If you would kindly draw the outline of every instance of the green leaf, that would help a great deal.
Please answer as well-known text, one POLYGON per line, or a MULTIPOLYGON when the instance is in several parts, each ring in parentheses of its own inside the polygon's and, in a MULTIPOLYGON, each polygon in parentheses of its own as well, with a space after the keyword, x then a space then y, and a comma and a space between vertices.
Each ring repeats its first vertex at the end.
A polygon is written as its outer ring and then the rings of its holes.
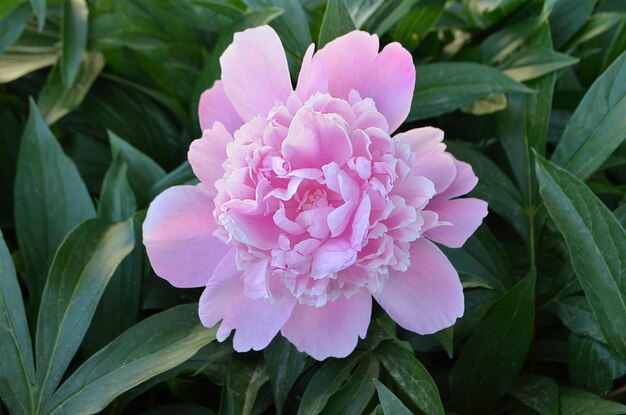
POLYGON ((376 379, 373 379, 378 395, 384 415, 410 415, 412 412, 386 387, 382 383, 376 379))
MULTIPOLYGON (((26 0, 6 0, 0 3, 0 19, 4 19, 17 9, 17 8, 26 3, 26 0)), ((29 5, 29 11, 31 8, 29 5)))
POLYGON ((574 295, 555 301, 553 304, 556 313, 563 323, 571 332, 579 335, 593 338, 602 343, 606 343, 604 336, 600 331, 588 301, 586 297, 582 295, 574 295))
POLYGON ((133 248, 134 240, 132 222, 125 222, 113 225, 97 219, 84 222, 69 234, 57 252, 48 277, 42 299, 37 324, 36 346, 37 364, 37 382, 39 393, 35 412, 38 413, 57 387, 81 342, 90 322, 100 298, 111 276, 120 263, 133 248))
POLYGON ((338 391, 344 383, 349 377, 360 356, 353 355, 346 360, 342 359, 330 359, 324 363, 322 367, 314 374, 305 391, 298 411, 298 415, 316 415, 322 412, 328 401, 334 393, 338 391))
POLYGON ((553 41, 556 48, 559 49, 583 26, 591 13, 597 1, 598 0, 556 0, 549 17, 553 41))
POLYGON ((100 52, 94 51, 90 51, 83 55, 74 84, 71 87, 65 88, 61 79, 61 72, 60 65, 57 65, 51 72, 47 82, 40 92, 38 100, 39 107, 46 122, 50 125, 79 106, 89 91, 91 86, 102 70, 105 64, 104 56, 100 52))
POLYGON ((127 179, 127 166, 120 153, 116 153, 111 164, 108 169, 103 182, 98 205, 98 217, 102 219, 113 221, 123 221, 131 217, 135 212, 137 207, 134 195, 127 179))
POLYGON ((355 29, 355 25, 344 1, 345 0, 329 0, 326 6, 326 10, 321 25, 317 47, 320 49, 330 41, 355 29))
POLYGON ((36 303, 41 295, 48 269, 56 250, 67 233, 79 223, 95 216, 95 211, 87 189, 74 164, 64 153, 61 147, 46 125, 32 99, 30 105, 30 115, 22 137, 18 161, 15 188, 15 217, 17 238, 22 256, 25 262, 31 296, 36 303))
POLYGON ((380 364, 378 360, 369 355, 365 355, 360 361, 355 371, 348 381, 334 394, 328 402, 322 413, 326 415, 338 414, 341 415, 359 415, 363 413, 374 393, 375 388, 372 379, 378 378, 380 371, 380 364))
POLYGON ((417 66, 415 90, 408 121, 424 119, 451 112, 480 98, 484 98, 493 93, 509 93, 514 92, 529 93, 533 91, 505 75, 500 71, 492 67, 474 63, 451 63, 435 63, 417 66))
POLYGON ((17 79, 27 74, 42 68, 53 65, 57 62, 58 56, 56 50, 52 49, 48 51, 18 52, 7 52, 0 56, 0 84, 7 83, 17 79))
POLYGON ((112 132, 108 132, 113 156, 119 155, 122 160, 127 164, 128 168, 127 177, 130 185, 134 192, 137 202, 138 207, 142 207, 150 201, 149 194, 151 187, 167 175, 165 171, 150 158, 122 139, 112 132))
POLYGON ((513 398, 539 413, 539 415, 559 415, 559 387, 555 381, 546 377, 526 374, 522 374, 512 385, 508 393, 513 398))
POLYGON ((626 406, 619 403, 603 399, 593 394, 587 392, 569 388, 561 388, 559 401, 560 415, 621 415, 626 414, 626 406))
POLYGON ((186 160, 173 170, 153 185, 149 193, 149 198, 151 200, 163 191, 172 186, 177 185, 196 183, 198 181, 188 161, 186 160))
POLYGON ((264 351, 264 356, 267 367, 268 374, 271 382, 276 410, 279 415, 283 413, 283 409, 285 401, 292 387, 304 369, 307 357, 305 353, 300 352, 287 340, 281 336, 276 336, 274 339, 264 351))
POLYGON ((523 366, 533 335, 534 313, 534 291, 536 275, 533 271, 495 302, 482 319, 479 325, 462 350, 450 376, 450 383, 453 401, 464 408, 466 413, 490 413, 494 406, 508 390, 523 366))
POLYGON ((515 55, 505 63, 503 65, 503 72, 507 75, 519 82, 535 79, 563 68, 576 64, 580 60, 564 54, 549 50, 532 48, 526 49, 515 55))
POLYGON ((610 348, 621 357, 626 357, 626 306, 625 302, 626 284, 626 231, 611 212, 591 191, 586 185, 569 172, 541 158, 537 158, 536 166, 541 195, 549 213, 563 237, 568 247, 573 268, 589 301, 597 322, 610 348))
POLYGON ((574 334, 569 336, 567 346, 568 362, 567 362, 571 380, 574 387, 587 390, 599 394, 604 394, 611 390, 613 384, 613 380, 626 374, 626 361, 612 354, 606 346, 594 339, 587 337, 574 334))
POLYGON ((382 36, 386 33, 404 17, 413 7, 420 0, 402 0, 396 7, 392 9, 390 13, 376 26, 375 32, 378 36, 382 36))
POLYGON ((200 324, 197 315, 197 304, 189 304, 175 307, 146 319, 129 329, 84 363, 66 380, 47 403, 45 409, 51 415, 95 414, 100 412, 117 396, 157 375, 177 366, 191 357, 201 348, 215 339, 216 328, 207 329, 200 324))
POLYGON ((214 415, 214 412, 208 408, 202 406, 190 404, 184 404, 171 404, 160 406, 159 407, 142 412, 138 415, 170 415, 174 414, 179 415, 214 415))
POLYGON ((46 16, 46 0, 30 0, 30 2, 33 12, 37 18, 37 23, 39 33, 43 30, 45 24, 46 16))
POLYGON ((17 278, 13 261, 4 240, 2 233, 0 231, 0 350, 2 350, 2 359, 0 359, 0 394, 8 409, 13 413, 33 413, 33 391, 30 386, 34 383, 35 375, 30 334, 26 318, 22 295, 17 278))
POLYGON ((382 6, 385 0, 344 0, 347 7, 354 22, 356 27, 358 28, 362 27, 365 22, 382 6))
POLYGON ((444 414, 444 411, 437 387, 432 378, 426 369, 415 357, 413 353, 410 349, 405 347, 397 340, 389 340, 382 343, 375 351, 376 356, 378 357, 386 370, 391 376, 412 400, 415 405, 427 414, 444 414))
POLYGON ((568 123, 560 139, 552 157, 553 162, 566 168, 577 176, 583 179, 588 177, 607 160, 612 153, 626 138, 626 51, 592 84, 568 123))
MULTIPOLYGON (((226 413, 236 415, 251 415, 253 408, 260 389, 269 379, 265 365, 262 360, 258 360, 249 356, 241 356, 233 355, 228 370, 226 377, 226 386, 222 393, 226 395, 227 408, 220 407, 220 413, 226 413)), ((222 401, 222 405, 226 402, 222 401)))
POLYGON ((416 9, 405 15, 393 29, 393 38, 400 42, 406 48, 410 50, 414 49, 426 36, 441 17, 443 13, 445 4, 445 0, 421 0, 416 9))
POLYGON ((61 30, 62 36, 60 66, 61 78, 64 86, 69 88, 73 85, 77 75, 83 54, 86 48, 88 33, 88 6, 85 0, 65 0, 64 12, 62 21, 61 30))
POLYGON ((582 44, 609 31, 616 25, 622 22, 626 19, 626 13, 594 13, 576 35, 575 37, 570 40, 564 48, 569 54, 582 44))
POLYGON ((27 22, 31 16, 32 13, 31 8, 28 4, 23 4, 11 12, 10 14, 0 21, 0 55, 4 52, 6 48, 10 46, 18 40, 25 28, 27 22))

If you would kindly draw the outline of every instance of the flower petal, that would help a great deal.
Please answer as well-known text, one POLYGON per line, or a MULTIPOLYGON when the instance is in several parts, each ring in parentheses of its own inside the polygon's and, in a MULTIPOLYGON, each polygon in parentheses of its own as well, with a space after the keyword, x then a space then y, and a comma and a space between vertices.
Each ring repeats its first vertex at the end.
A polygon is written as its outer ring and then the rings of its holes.
POLYGON ((313 62, 321 58, 325 61, 328 73, 328 90, 333 97, 347 99, 350 91, 354 89, 360 93, 369 82, 368 77, 371 65, 378 53, 379 42, 377 36, 361 31, 353 31, 330 42, 317 52, 313 58, 313 62))
POLYGON ((214 123, 218 121, 222 123, 231 134, 239 128, 243 123, 241 118, 232 105, 225 93, 222 81, 217 80, 212 87, 203 92, 200 98, 199 103, 198 113, 200 124, 202 130, 212 128, 214 123))
POLYGON ((373 98, 378 111, 386 117, 390 132, 395 131, 408 116, 412 100, 415 82, 415 68, 411 54, 398 43, 395 42, 387 45, 372 63, 367 83, 361 95, 373 98))
POLYGON ((311 305, 297 304, 291 316, 280 332, 301 351, 306 353, 318 360, 323 360, 329 357, 343 358, 347 356, 355 349, 359 337, 364 338, 370 321, 372 303, 370 293, 366 290, 362 289, 347 300, 343 295, 333 302, 328 302, 323 306, 318 308, 311 305))
POLYGON ((382 291, 372 294, 378 303, 385 309, 392 319, 405 329, 421 334, 431 334, 454 324, 455 320, 463 315, 464 309, 464 302, 461 282, 456 271, 443 253, 432 243, 422 237, 411 244, 410 255, 411 267, 405 272, 399 272, 390 269, 388 279, 384 282, 382 291))
POLYGON ((296 92, 303 103, 312 95, 318 92, 323 93, 328 93, 328 74, 325 61, 321 56, 313 61, 313 55, 315 46, 312 43, 307 50, 304 56, 301 67, 296 88, 296 92))
POLYGON ((472 167, 467 163, 455 159, 454 161, 457 172, 455 179, 445 191, 435 197, 437 198, 450 199, 467 194, 475 187, 478 182, 478 179, 474 173, 472 167))
POLYGON ((285 102, 292 91, 291 83, 287 61, 283 46, 276 32, 270 26, 263 26, 235 33, 233 41, 224 52, 220 59, 224 89, 233 106, 244 121, 248 121, 257 115, 266 116, 277 101, 285 102))
POLYGON ((261 350, 268 345, 288 319, 294 307, 296 299, 292 296, 286 296, 273 302, 268 298, 250 299, 244 295, 244 283, 241 277, 242 272, 237 269, 235 261, 235 249, 231 249, 217 266, 200 299, 199 306, 199 315, 202 322, 206 327, 213 327, 218 321, 223 320, 217 334, 217 341, 224 341, 230 334, 232 330, 236 330, 233 340, 234 349, 239 352, 245 352, 251 350, 261 350))
POLYGON ((282 144, 282 154, 294 169, 311 168, 319 168, 334 161, 341 167, 352 155, 352 144, 345 130, 329 115, 322 114, 314 111, 308 107, 303 107, 297 112, 292 121, 286 138, 282 144))
POLYGON ((200 186, 175 186, 161 193, 150 205, 143 225, 144 245, 155 273, 177 287, 184 288, 204 286, 212 274, 215 267, 230 247, 212 235, 217 228, 212 215, 214 208, 213 201, 209 193, 200 186))
POLYGON ((439 202, 431 202, 426 208, 437 213, 439 221, 452 223, 452 226, 441 226, 433 228, 426 232, 425 236, 434 241, 452 248, 457 248, 461 247, 480 225, 487 214, 487 204, 485 201, 473 198, 463 198, 439 202))
POLYGON ((215 122, 212 128, 204 130, 202 138, 194 140, 191 144, 188 154, 188 158, 195 175, 201 180, 213 198, 217 192, 214 185, 216 181, 223 177, 224 171, 222 164, 227 159, 226 149, 226 145, 233 140, 232 136, 220 122, 215 122))

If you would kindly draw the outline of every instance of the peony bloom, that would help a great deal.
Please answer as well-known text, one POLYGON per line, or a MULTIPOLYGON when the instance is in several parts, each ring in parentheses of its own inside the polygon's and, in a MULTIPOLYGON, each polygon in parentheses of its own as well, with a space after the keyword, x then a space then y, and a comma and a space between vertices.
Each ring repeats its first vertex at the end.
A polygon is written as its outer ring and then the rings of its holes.
POLYGON ((470 166, 445 152, 442 130, 426 127, 390 136, 408 116, 415 80, 415 71, 411 55, 397 43, 388 44, 379 54, 378 37, 357 30, 333 41, 314 54, 313 44, 306 52, 295 90, 292 86, 286 56, 279 37, 269 26, 263 26, 235 34, 234 40, 221 57, 222 79, 201 96, 199 112, 203 136, 190 145, 189 161, 200 182, 197 186, 176 186, 165 191, 151 203, 144 226, 144 242, 155 273, 177 287, 206 287, 200 299, 199 316, 207 328, 222 321, 216 339, 223 341, 235 330, 233 342, 236 351, 261 350, 280 332, 298 348, 316 359, 347 356, 354 350, 359 337, 364 338, 371 319, 372 296, 400 326, 417 333, 430 334, 452 325, 464 312, 463 289, 455 269, 432 241, 451 247, 461 247, 488 213, 485 201, 458 197, 472 190, 478 181, 470 166))

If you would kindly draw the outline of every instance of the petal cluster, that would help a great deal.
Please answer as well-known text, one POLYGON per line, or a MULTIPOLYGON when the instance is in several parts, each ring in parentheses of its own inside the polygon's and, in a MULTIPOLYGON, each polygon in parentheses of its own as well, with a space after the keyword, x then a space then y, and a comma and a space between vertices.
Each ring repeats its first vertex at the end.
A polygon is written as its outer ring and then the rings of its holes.
POLYGON ((357 30, 333 41, 315 53, 312 44, 305 54, 295 90, 292 86, 287 62, 281 41, 271 27, 265 26, 238 33, 221 58, 222 79, 202 95, 199 113, 203 136, 190 145, 189 160, 200 184, 170 188, 152 202, 144 226, 144 242, 155 272, 177 287, 205 287, 199 306, 200 319, 207 327, 221 322, 217 340, 224 341, 234 329, 233 346, 239 351, 263 349, 280 332, 301 350, 318 359, 347 356, 367 333, 373 297, 401 327, 426 335, 450 326, 463 312, 463 292, 457 273, 433 241, 451 247, 461 247, 488 214, 485 201, 463 197, 478 181, 470 166, 446 153, 441 130, 425 127, 390 136, 408 116, 415 78, 412 56, 395 42, 380 51, 377 37, 357 30))

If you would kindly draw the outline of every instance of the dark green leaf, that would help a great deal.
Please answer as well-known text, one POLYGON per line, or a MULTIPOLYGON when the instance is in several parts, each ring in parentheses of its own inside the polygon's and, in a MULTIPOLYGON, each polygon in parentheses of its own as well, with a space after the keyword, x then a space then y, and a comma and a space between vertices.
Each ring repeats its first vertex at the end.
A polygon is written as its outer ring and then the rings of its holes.
POLYGON ((194 183, 198 180, 194 174, 191 166, 188 161, 184 161, 181 165, 169 173, 153 185, 149 193, 149 199, 153 199, 160 193, 171 186, 194 183))
POLYGON ((492 93, 509 93, 514 92, 529 93, 533 91, 505 75, 497 69, 487 66, 474 63, 434 63, 416 66, 416 84, 410 113, 407 121, 413 121, 432 117, 453 111, 478 99, 483 98, 492 93))
POLYGON ((377 390, 379 399, 381 403, 381 407, 384 415, 410 415, 411 411, 386 387, 382 383, 375 379, 373 381, 377 390))
POLYGON ((43 29, 45 24, 46 16, 46 0, 30 0, 31 7, 34 13, 37 18, 37 25, 40 33, 43 29))
POLYGON ((575 37, 570 40, 564 48, 569 54, 582 44, 609 31, 616 25, 622 22, 626 19, 626 13, 596 13, 591 16, 587 22, 576 35, 575 37))
POLYGON ((584 179, 588 177, 607 160, 612 153, 626 138, 626 51, 593 83, 587 92, 569 122, 559 141, 552 158, 553 162, 566 168, 577 176, 584 179))
POLYGON ((170 404, 162 406, 146 411, 140 413, 139 415, 206 415, 212 415, 215 413, 208 408, 197 405, 187 404, 170 404))
POLYGON ((355 25, 344 1, 345 0, 329 0, 326 6, 326 10, 322 22, 317 47, 321 48, 332 40, 355 29, 355 25))
POLYGON ((60 66, 61 77, 63 85, 68 88, 72 86, 76 78, 83 54, 86 50, 88 31, 88 6, 85 0, 65 0, 64 12, 61 29, 62 35, 60 66))
POLYGON ((124 392, 141 383, 184 362, 192 356, 201 348, 215 339, 216 328, 208 329, 201 325, 197 316, 197 304, 189 304, 173 308, 144 320, 128 330, 80 366, 62 385, 47 404, 45 410, 51 415, 95 414, 103 410, 111 401, 124 392))
POLYGON ((560 415, 621 415, 626 414, 626 406, 619 403, 603 399, 593 394, 583 391, 567 388, 561 388, 559 401, 560 415))
POLYGON ((391 11, 378 25, 375 30, 375 32, 378 36, 382 36, 386 33, 404 17, 412 8, 419 0, 403 0, 395 7, 391 11))
POLYGON ((622 357, 626 357, 626 306, 625 302, 626 284, 626 231, 608 209, 590 190, 586 185, 569 172, 541 158, 537 158, 536 168, 542 197, 550 215, 563 236, 568 247, 573 268, 586 294, 599 326, 608 344, 615 353, 622 357))
POLYGON ((89 194, 74 164, 64 153, 61 147, 46 125, 33 101, 30 102, 30 115, 21 142, 15 186, 15 217, 17 237, 28 275, 31 294, 35 300, 41 295, 48 269, 57 248, 69 231, 82 221, 95 216, 95 211, 89 194))
POLYGON ((555 301, 553 304, 555 311, 563 323, 571 332, 579 335, 593 338, 600 342, 605 343, 606 341, 599 329, 593 313, 585 296, 581 295, 573 295, 560 300, 555 301))
POLYGON ((420 0, 417 8, 404 16, 393 30, 393 38, 398 40, 404 47, 410 50, 416 47, 430 31, 440 18, 443 12, 445 4, 445 0, 420 0))
POLYGON ((290 390, 302 372, 307 358, 306 354, 300 352, 287 340, 281 336, 277 336, 264 351, 264 356, 267 367, 268 374, 272 385, 276 410, 279 415, 283 413, 284 404, 290 390))
POLYGON ((357 28, 360 28, 377 10, 386 0, 344 0, 347 7, 357 28))
POLYGON ((36 404, 36 414, 41 410, 60 382, 86 332, 99 300, 111 276, 120 263, 133 248, 134 240, 132 222, 125 222, 114 225, 95 219, 84 222, 69 234, 57 252, 48 277, 42 299, 37 324, 36 349, 37 361, 37 382, 39 394, 36 404))
POLYGON ((461 352, 451 374, 450 382, 453 400, 464 409, 466 413, 490 413, 496 403, 508 390, 521 369, 532 340, 534 320, 534 291, 536 276, 534 270, 495 302, 483 318, 461 352))
POLYGON ((0 350, 2 350, 2 357, 0 361, 0 396, 12 413, 32 413, 33 409, 32 405, 34 392, 31 388, 34 382, 35 375, 30 334, 26 318, 22 295, 18 282, 13 262, 4 240, 2 233, 0 231, 0 350))
MULTIPOLYGON (((262 360, 257 360, 249 356, 243 356, 233 355, 228 370, 226 378, 226 386, 222 393, 226 396, 227 404, 227 408, 221 407, 220 414, 246 415, 251 414, 260 389, 269 379, 265 365, 262 360)), ((224 400, 221 405, 224 405, 224 400)))
POLYGON ((599 394, 603 394, 611 390, 613 383, 613 379, 619 378, 626 373, 626 361, 612 354, 606 346, 594 339, 574 334, 569 337, 567 346, 568 360, 568 367, 573 386, 599 394))
POLYGON ((91 86, 102 70, 105 64, 104 56, 100 52, 92 51, 84 54, 78 70, 74 84, 70 87, 64 87, 61 78, 61 70, 58 64, 51 72, 48 81, 40 93, 38 100, 39 107, 46 122, 50 125, 54 123, 59 119, 79 106, 89 91, 91 86))
POLYGON ((559 415, 559 389, 557 383, 553 380, 549 378, 535 375, 522 374, 512 385, 508 393, 513 398, 539 413, 539 415, 559 415))
POLYGON ((346 360, 330 359, 314 374, 305 391, 298 411, 298 415, 316 415, 322 412, 328 401, 334 393, 338 391, 350 375, 359 358, 353 355, 346 360))
POLYGON ((328 402, 322 413, 326 415, 331 415, 335 414, 342 415, 359 415, 363 413, 374 393, 375 388, 372 379, 378 378, 380 371, 380 362, 371 356, 365 355, 360 361, 355 371, 342 388, 335 393, 328 402))
POLYGON ((552 51, 543 49, 527 49, 515 55, 503 65, 503 73, 520 82, 537 78, 566 67, 576 64, 578 60, 567 55, 552 51))
POLYGON ((100 194, 100 199, 98 205, 98 216, 102 219, 113 221, 124 221, 133 215, 137 207, 134 195, 127 179, 127 166, 120 153, 116 153, 110 166, 105 176, 100 194))
POLYGON ((382 343, 375 351, 376 355, 380 360, 384 367, 391 376, 412 400, 415 405, 427 414, 444 414, 444 410, 441 401, 437 387, 432 378, 426 369, 415 357, 412 351, 404 346, 396 340, 390 340, 382 343))
POLYGON ((598 0, 556 0, 549 17, 553 41, 556 48, 559 49, 582 27, 591 13, 597 1, 598 0))
POLYGON ((113 156, 119 155, 128 166, 127 177, 130 185, 134 192, 137 201, 138 207, 143 207, 146 203, 150 201, 149 194, 151 187, 154 185, 166 175, 165 171, 151 159, 118 136, 112 132, 108 132, 113 156))
POLYGON ((6 48, 12 45, 20 37, 26 26, 26 24, 32 13, 31 8, 28 4, 23 4, 10 13, 9 15, 0 21, 0 55, 4 52, 6 48))

